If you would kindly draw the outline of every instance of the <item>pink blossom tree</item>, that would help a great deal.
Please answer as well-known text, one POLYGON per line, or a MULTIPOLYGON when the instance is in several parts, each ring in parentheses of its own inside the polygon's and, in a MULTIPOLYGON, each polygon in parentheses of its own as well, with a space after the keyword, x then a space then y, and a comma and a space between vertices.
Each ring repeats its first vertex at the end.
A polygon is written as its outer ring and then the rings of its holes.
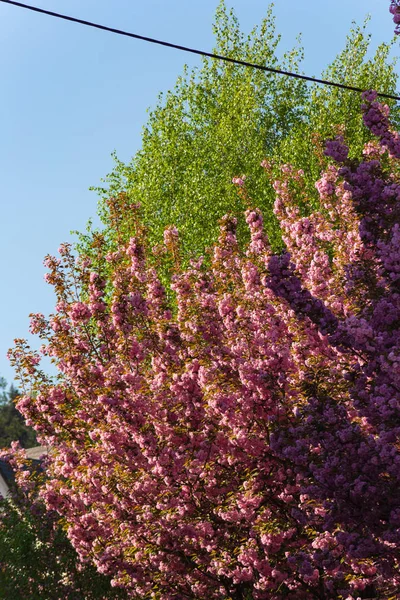
MULTIPOLYGON (((379 104, 373 92, 364 95, 364 121, 378 139, 366 146, 362 161, 349 160, 343 138, 327 142, 324 172, 316 185, 320 208, 313 212, 304 191, 303 173, 285 165, 275 183, 275 212, 287 250, 280 255, 272 255, 259 210, 253 209, 242 177, 234 181, 249 206, 246 215, 251 241, 241 250, 236 238, 234 217, 223 217, 218 242, 206 258, 193 261, 187 270, 180 267, 179 238, 176 228, 166 229, 163 246, 149 250, 137 207, 136 236, 107 255, 107 263, 74 256, 68 244, 60 247, 60 258, 47 257, 48 279, 58 298, 53 316, 32 315, 32 331, 43 339, 42 353, 55 361, 60 373, 54 382, 40 370, 40 356, 19 339, 11 355, 26 393, 17 405, 42 442, 54 448, 41 494, 49 509, 58 512, 68 525, 68 536, 82 561, 90 561, 131 597, 144 599, 321 600, 395 597, 400 587, 400 333, 400 147, 398 134, 390 129, 387 108, 379 104), (172 283, 166 290, 157 276, 157 260, 170 263, 172 283)), ((117 233, 120 224, 122 196, 109 201, 117 233)), ((98 237, 98 253, 102 255, 103 241, 98 237)), ((269 178, 273 168, 264 162, 269 178)))

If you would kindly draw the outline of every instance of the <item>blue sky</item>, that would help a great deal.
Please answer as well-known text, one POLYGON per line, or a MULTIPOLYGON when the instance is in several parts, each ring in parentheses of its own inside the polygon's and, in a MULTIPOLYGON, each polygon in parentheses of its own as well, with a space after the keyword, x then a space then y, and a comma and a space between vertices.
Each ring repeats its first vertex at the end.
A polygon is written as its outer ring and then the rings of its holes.
MULTIPOLYGON (((200 64, 200 59, 187 54, 71 24, 0 3, 0 74, 2 85, 0 100, 0 194, 1 221, 0 250, 2 293, 0 297, 0 374, 12 381, 13 372, 5 356, 15 337, 27 337, 30 312, 50 313, 55 305, 51 290, 44 282, 43 258, 48 253, 55 253, 61 241, 71 240, 70 230, 83 230, 88 219, 95 216, 98 197, 87 189, 96 184, 112 169, 111 153, 115 149, 120 159, 128 161, 140 146, 141 130, 147 119, 146 109, 155 105, 158 93, 171 88, 185 63, 191 66, 200 64)), ((24 0, 41 7, 184 45, 210 50, 213 46, 212 25, 217 0, 145 0, 24 0)), ((372 17, 370 28, 374 45, 391 39, 393 28, 387 0, 276 0, 277 29, 282 35, 282 51, 292 46, 301 31, 306 54, 303 69, 307 74, 318 75, 342 48, 352 21, 362 22, 368 12, 372 17)), ((227 0, 227 5, 234 8, 245 31, 249 31, 266 13, 267 3, 261 0, 227 0)))

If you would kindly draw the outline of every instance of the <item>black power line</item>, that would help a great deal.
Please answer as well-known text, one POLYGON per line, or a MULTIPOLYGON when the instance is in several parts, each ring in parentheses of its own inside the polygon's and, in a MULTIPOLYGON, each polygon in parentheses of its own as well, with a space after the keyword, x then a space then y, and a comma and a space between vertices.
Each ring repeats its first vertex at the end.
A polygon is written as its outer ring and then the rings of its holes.
MULTIPOLYGON (((296 78, 320 84, 362 93, 364 89, 358 87, 315 78, 287 71, 276 69, 262 65, 228 57, 172 43, 118 29, 92 22, 69 16, 11 0, 0 0, 0 2, 7 4, 12 5, 42 14, 105 31, 132 38, 195 54, 215 59, 272 73, 296 78)), ((394 100, 400 101, 400 97, 394 95, 378 92, 378 96, 394 100)))

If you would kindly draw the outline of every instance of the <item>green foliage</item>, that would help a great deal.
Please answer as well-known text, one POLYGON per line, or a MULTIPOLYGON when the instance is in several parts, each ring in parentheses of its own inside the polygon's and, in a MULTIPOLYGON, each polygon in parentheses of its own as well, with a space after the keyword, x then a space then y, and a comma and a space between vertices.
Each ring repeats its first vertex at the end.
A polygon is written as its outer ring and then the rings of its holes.
POLYGON ((7 391, 5 379, 0 378, 0 448, 9 447, 12 441, 19 441, 23 448, 29 448, 37 445, 35 433, 32 428, 26 425, 22 416, 16 408, 14 402, 15 399, 18 395, 18 390, 12 386, 7 391))
MULTIPOLYGON (((262 177, 261 160, 267 158, 278 163, 289 161, 305 171, 307 188, 311 202, 316 199, 314 185, 321 167, 313 153, 313 132, 325 138, 337 135, 339 124, 345 123, 345 134, 353 155, 357 154, 370 134, 361 125, 360 94, 316 85, 308 85, 303 81, 204 58, 202 67, 191 72, 186 69, 173 90, 161 96, 143 131, 142 147, 129 164, 124 164, 115 157, 115 168, 105 181, 106 185, 98 190, 101 196, 100 213, 111 248, 115 246, 116 232, 105 199, 125 191, 131 203, 140 202, 151 244, 158 243, 166 226, 173 223, 179 229, 185 258, 202 253, 216 238, 218 218, 228 212, 239 216, 239 238, 243 241, 246 235, 242 217, 244 200, 237 195, 231 177, 247 174, 247 187, 254 204, 263 210, 267 231, 275 248, 280 246, 280 234, 271 210, 274 197, 273 190, 262 177)), ((300 44, 280 57, 274 15, 270 6, 264 20, 247 36, 241 32, 237 17, 220 2, 215 21, 216 53, 282 69, 300 72, 303 50, 300 44)), ((394 93, 396 81, 394 66, 389 60, 390 45, 382 44, 373 58, 369 58, 370 40, 364 27, 354 26, 349 35, 346 46, 324 74, 326 78, 367 89, 374 88, 390 93, 394 93)), ((119 239, 131 236, 135 229, 127 211, 120 221, 119 239)), ((93 233, 90 229, 88 234, 80 236, 79 248, 92 253, 93 233)), ((394 125, 399 123, 399 110, 392 106, 394 125)))

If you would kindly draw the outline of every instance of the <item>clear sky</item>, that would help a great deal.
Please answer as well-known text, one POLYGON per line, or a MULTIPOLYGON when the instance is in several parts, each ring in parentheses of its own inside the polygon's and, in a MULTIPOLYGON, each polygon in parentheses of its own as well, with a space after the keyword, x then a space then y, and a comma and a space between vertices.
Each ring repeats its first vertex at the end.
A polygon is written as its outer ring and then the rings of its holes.
MULTIPOLYGON (((159 92, 171 88, 185 63, 191 66, 200 64, 200 59, 184 53, 68 23, 0 3, 0 74, 2 86, 0 97, 0 191, 1 222, 0 249, 2 293, 0 297, 0 374, 12 381, 13 373, 5 356, 15 337, 27 337, 30 312, 50 313, 54 305, 51 289, 44 282, 43 256, 56 252, 60 242, 71 240, 70 230, 83 230, 88 219, 96 214, 97 197, 88 187, 97 184, 112 168, 111 154, 114 149, 121 160, 128 161, 140 146, 141 130, 147 119, 146 109, 154 105, 159 92)), ((40 7, 184 45, 211 50, 213 45, 212 24, 217 0, 24 0, 40 7)), ((368 12, 372 17, 370 28, 374 45, 392 38, 393 26, 388 9, 388 0, 276 0, 277 29, 282 35, 282 51, 292 46, 301 31, 306 54, 303 69, 307 74, 318 75, 342 48, 352 21, 362 22, 368 12)), ((234 8, 245 31, 249 31, 265 14, 268 4, 263 0, 227 0, 227 5, 234 8)))

